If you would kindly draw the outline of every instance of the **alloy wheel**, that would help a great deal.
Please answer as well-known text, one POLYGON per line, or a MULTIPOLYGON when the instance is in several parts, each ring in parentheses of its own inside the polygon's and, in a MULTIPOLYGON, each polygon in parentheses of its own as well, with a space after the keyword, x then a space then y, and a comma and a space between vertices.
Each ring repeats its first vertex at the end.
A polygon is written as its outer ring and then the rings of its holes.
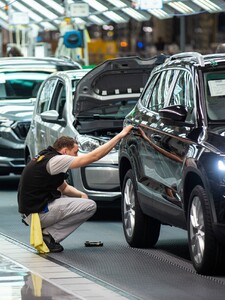
POLYGON ((124 193, 123 197, 124 201, 123 206, 124 204, 124 226, 127 234, 130 238, 133 234, 133 233, 135 225, 135 204, 134 187, 131 179, 129 178, 128 178, 124 189, 124 193))
POLYGON ((201 202, 198 196, 195 196, 192 201, 192 203, 190 213, 190 223, 189 227, 190 233, 191 250, 193 255, 194 260, 199 264, 201 263, 204 255, 205 245, 205 226, 203 212, 201 202))

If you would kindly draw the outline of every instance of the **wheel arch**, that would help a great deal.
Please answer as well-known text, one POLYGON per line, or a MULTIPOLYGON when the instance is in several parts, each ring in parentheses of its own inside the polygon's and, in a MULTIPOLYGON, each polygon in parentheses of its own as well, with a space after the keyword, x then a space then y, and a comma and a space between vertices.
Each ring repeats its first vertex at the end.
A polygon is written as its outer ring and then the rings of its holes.
POLYGON ((120 160, 119 175, 120 183, 120 187, 122 191, 123 181, 123 180, 128 170, 132 168, 132 166, 130 160, 126 157, 122 157, 120 160))
POLYGON ((186 174, 185 179, 183 191, 183 195, 184 207, 185 215, 187 218, 188 205, 191 193, 193 189, 196 185, 199 185, 205 188, 205 186, 202 179, 201 179, 200 175, 193 171, 191 171, 186 174))

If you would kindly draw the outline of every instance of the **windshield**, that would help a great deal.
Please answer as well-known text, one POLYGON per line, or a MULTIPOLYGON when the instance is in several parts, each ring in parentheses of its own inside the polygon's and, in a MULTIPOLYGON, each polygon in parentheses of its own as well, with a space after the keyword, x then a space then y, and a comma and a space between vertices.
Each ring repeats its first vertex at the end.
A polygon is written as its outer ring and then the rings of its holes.
POLYGON ((49 75, 49 73, 33 72, 15 72, 11 73, 0 73, 0 100, 15 99, 22 99, 35 98, 37 95, 38 90, 41 84, 49 75))
POLYGON ((74 93, 76 89, 77 85, 80 80, 81 79, 73 79, 71 82, 72 90, 73 96, 74 94, 74 93))
POLYGON ((206 73, 205 75, 206 99, 206 103, 208 118, 213 121, 218 121, 225 120, 225 70, 223 71, 215 71, 210 73, 206 73))

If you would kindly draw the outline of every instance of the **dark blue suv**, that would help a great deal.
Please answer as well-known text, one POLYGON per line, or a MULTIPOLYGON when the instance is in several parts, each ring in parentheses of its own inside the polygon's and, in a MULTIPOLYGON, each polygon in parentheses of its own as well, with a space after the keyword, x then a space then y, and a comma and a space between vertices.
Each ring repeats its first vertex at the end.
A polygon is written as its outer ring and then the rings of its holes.
POLYGON ((153 247, 157 242, 159 237, 161 224, 167 224, 187 230, 190 255, 196 271, 201 274, 217 274, 224 272, 225 250, 225 54, 203 55, 193 52, 175 54, 153 70, 136 106, 126 117, 124 125, 133 124, 134 128, 131 134, 122 140, 120 145, 119 156, 119 170, 122 195, 122 214, 124 233, 128 244, 133 247, 153 247))

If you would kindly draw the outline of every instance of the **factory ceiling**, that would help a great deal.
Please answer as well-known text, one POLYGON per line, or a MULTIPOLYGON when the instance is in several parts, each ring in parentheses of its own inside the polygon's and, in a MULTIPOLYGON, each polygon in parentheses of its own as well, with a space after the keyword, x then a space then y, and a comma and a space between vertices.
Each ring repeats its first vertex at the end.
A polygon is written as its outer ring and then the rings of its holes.
POLYGON ((65 18, 71 18, 77 27, 82 26, 88 27, 93 24, 102 25, 112 23, 126 23, 131 19, 141 22, 150 20, 152 16, 162 19, 172 18, 175 16, 187 16, 206 12, 211 13, 219 13, 225 11, 225 0, 150 0, 138 0, 134 1, 126 0, 53 0, 10 0, 0 1, 0 25, 4 28, 11 30, 19 26, 30 26, 36 27, 40 30, 57 30, 65 18))

